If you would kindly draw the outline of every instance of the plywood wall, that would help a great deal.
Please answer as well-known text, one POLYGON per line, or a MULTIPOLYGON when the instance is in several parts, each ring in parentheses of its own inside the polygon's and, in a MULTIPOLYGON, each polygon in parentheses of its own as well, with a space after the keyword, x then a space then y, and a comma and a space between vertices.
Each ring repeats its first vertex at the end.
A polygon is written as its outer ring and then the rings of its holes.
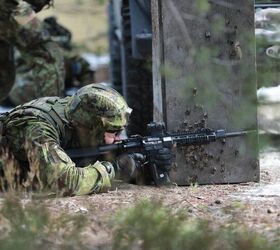
MULTIPOLYGON (((206 128, 218 129, 225 128, 229 131, 250 130, 257 129, 256 84, 254 26, 254 1, 230 0, 213 0, 209 1, 201 0, 152 0, 153 24, 153 65, 154 87, 154 120, 165 121, 168 131, 191 131, 206 128)), ((201 147, 193 146, 176 150, 176 163, 171 174, 171 179, 181 185, 197 182, 201 184, 214 183, 233 183, 259 180, 258 147, 258 141, 257 132, 248 137, 229 139, 201 147)))

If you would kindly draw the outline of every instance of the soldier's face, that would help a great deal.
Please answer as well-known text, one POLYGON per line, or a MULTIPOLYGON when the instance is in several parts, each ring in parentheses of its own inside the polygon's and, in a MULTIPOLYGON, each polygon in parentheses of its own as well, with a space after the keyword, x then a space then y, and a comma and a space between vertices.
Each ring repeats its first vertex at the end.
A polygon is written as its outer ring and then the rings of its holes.
POLYGON ((120 138, 119 133, 117 133, 105 132, 104 137, 105 144, 113 144, 116 140, 120 140, 120 138))

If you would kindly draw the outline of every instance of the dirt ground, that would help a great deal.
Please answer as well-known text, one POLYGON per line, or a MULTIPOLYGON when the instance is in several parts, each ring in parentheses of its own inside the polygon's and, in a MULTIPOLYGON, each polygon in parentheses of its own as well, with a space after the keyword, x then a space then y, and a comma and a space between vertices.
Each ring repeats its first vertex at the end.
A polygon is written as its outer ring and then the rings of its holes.
POLYGON ((280 173, 279 169, 280 161, 280 156, 278 148, 267 148, 260 153, 261 179, 260 183, 248 183, 229 185, 211 185, 184 187, 173 186, 167 187, 138 186, 124 183, 116 183, 113 189, 107 193, 98 194, 89 196, 79 197, 47 199, 45 202, 54 214, 59 214, 65 212, 68 214, 85 214, 90 222, 83 234, 87 244, 93 248, 105 246, 110 242, 112 231, 110 225, 110 220, 117 211, 132 206, 140 200, 145 199, 159 200, 176 212, 180 209, 186 210, 191 217, 210 219, 218 225, 222 225, 236 223, 250 228, 273 239, 279 236, 277 232, 280 224, 280 173))

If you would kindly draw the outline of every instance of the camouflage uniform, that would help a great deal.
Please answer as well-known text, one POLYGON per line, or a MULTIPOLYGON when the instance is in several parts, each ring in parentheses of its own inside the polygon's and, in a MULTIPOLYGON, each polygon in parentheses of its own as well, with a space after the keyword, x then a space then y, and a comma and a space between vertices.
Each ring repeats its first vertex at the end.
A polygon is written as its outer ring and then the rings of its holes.
MULTIPOLYGON (((49 34, 43 29, 43 23, 36 18, 31 6, 24 1, 18 0, 19 5, 17 7, 14 15, 12 15, 15 25, 11 25, 7 26, 6 37, 12 45, 13 43, 20 53, 24 62, 23 67, 18 67, 17 69, 15 83, 10 92, 9 97, 13 104, 17 105, 43 96, 63 96, 64 92, 64 85, 65 71, 62 51, 56 43, 52 41, 49 34), (30 15, 30 20, 26 21, 24 18, 28 18, 30 15)), ((12 83, 6 83, 9 85, 12 83)))
POLYGON ((78 168, 65 152, 64 149, 79 147, 95 146, 104 143, 104 132, 108 130, 118 130, 123 129, 126 124, 130 110, 122 97, 114 90, 98 84, 92 84, 80 89, 76 94, 71 97, 62 98, 54 97, 47 97, 38 99, 17 107, 3 117, 3 133, 8 145, 14 156, 20 163, 23 174, 23 183, 34 182, 36 181, 43 187, 65 195, 80 195, 100 192, 109 188, 111 179, 114 178, 114 170, 111 163, 104 161, 98 161, 83 168, 78 168), (33 175, 27 174, 33 170, 33 175), (31 175, 32 180, 27 180, 31 175))
POLYGON ((58 23, 55 17, 51 16, 52 17, 45 18, 44 21, 45 29, 51 34, 51 39, 59 45, 63 49, 63 53, 65 66, 66 75, 65 80, 65 87, 81 87, 94 82, 94 71, 90 68, 90 64, 82 57, 74 51, 72 44, 72 35, 70 31, 65 27, 58 23))
POLYGON ((46 31, 42 22, 35 18, 20 29, 16 35, 16 45, 21 54, 21 58, 25 62, 20 65, 23 67, 17 67, 17 71, 15 83, 9 95, 10 100, 16 105, 18 105, 34 99, 45 96, 63 96, 64 92, 64 83, 65 73, 63 55, 62 51, 56 43, 52 41, 50 36, 46 31))

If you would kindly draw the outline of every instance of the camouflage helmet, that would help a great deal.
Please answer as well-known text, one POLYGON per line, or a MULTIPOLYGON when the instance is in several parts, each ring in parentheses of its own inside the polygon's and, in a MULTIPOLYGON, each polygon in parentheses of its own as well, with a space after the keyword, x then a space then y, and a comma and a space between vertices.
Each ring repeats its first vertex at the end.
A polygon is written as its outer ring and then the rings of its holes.
POLYGON ((66 107, 66 113, 71 123, 79 124, 92 130, 94 127, 101 126, 104 131, 110 132, 114 132, 119 131, 124 129, 128 122, 131 111, 123 97, 115 90, 111 88, 101 84, 90 84, 83 87, 77 91, 74 95, 70 97, 66 107))

